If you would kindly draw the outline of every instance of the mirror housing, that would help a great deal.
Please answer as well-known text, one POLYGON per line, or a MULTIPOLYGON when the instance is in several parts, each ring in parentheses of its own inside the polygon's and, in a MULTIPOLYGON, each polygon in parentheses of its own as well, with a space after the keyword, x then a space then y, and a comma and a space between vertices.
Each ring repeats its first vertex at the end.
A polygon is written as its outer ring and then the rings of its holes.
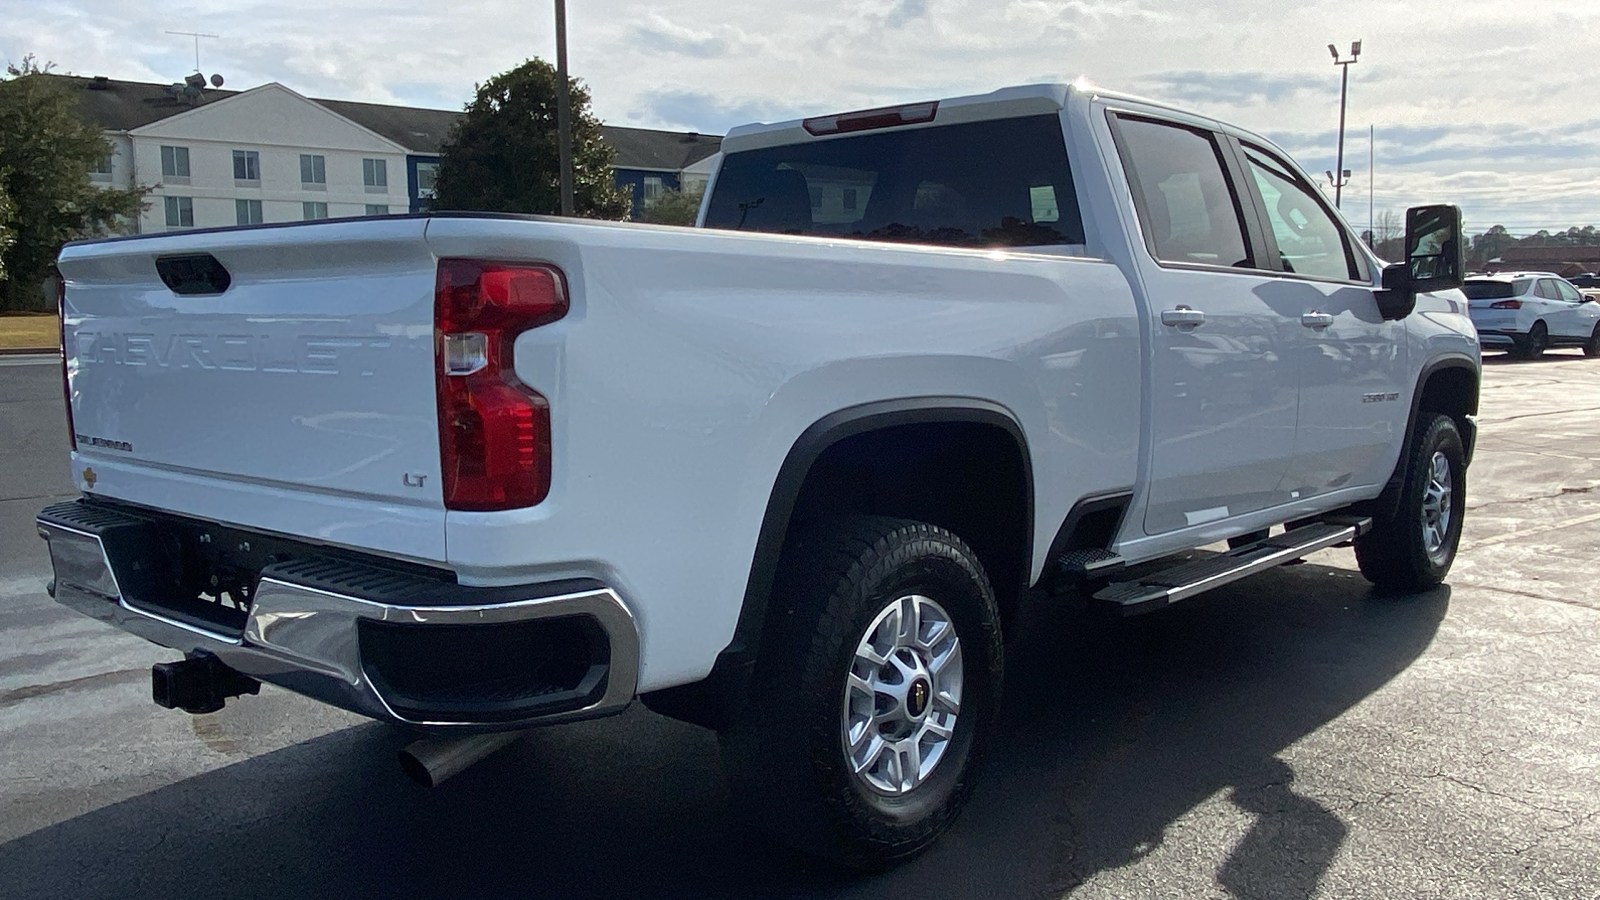
POLYGON ((1405 241, 1406 261, 1386 266, 1382 273, 1382 289, 1377 295, 1379 310, 1385 319, 1396 320, 1409 315, 1414 308, 1416 294, 1461 287, 1465 272, 1465 253, 1460 209, 1455 205, 1441 204, 1411 208, 1407 210, 1405 241))

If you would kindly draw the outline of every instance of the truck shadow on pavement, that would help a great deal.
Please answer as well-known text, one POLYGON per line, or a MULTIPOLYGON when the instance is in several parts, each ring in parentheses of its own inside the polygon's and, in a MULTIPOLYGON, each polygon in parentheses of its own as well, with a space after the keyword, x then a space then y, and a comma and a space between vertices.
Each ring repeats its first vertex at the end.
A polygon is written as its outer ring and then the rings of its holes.
POLYGON ((594 897, 1040 897, 1067 894, 1097 873, 1133 863, 1160 847, 1174 824, 1209 798, 1222 795, 1253 822, 1243 838, 1213 838, 1216 885, 1239 899, 1309 897, 1339 849, 1347 828, 1332 811, 1295 791, 1291 767, 1276 755, 1378 690, 1427 648, 1448 608, 1449 588, 1414 597, 1377 598, 1355 572, 1307 564, 1266 573, 1164 613, 1126 621, 1102 621, 1041 598, 1022 611, 1009 652, 1006 705, 984 778, 952 832, 927 855, 891 873, 849 876, 769 845, 733 814, 711 733, 636 710, 618 718, 538 731, 433 792, 405 782, 393 759, 406 736, 380 725, 359 726, 240 762, 59 823, 0 846, 0 896, 9 897, 594 897))

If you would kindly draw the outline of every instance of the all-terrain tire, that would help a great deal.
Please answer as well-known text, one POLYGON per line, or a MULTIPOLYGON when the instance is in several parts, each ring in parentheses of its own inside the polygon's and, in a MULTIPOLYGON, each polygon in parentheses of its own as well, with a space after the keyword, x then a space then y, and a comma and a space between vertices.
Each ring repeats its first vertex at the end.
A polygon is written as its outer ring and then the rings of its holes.
POLYGON ((1388 592, 1420 592, 1439 584, 1449 572, 1458 548, 1465 509, 1466 473, 1464 442, 1454 421, 1448 415, 1425 413, 1417 424, 1405 472, 1399 505, 1394 516, 1374 523, 1373 529, 1355 541, 1355 551, 1361 573, 1378 589, 1388 592))
POLYGON ((878 516, 852 516, 808 532, 785 547, 747 703, 734 724, 718 735, 738 812, 779 842, 855 869, 881 869, 919 853, 948 828, 968 795, 1000 702, 1003 660, 1000 620, 992 587, 975 553, 952 532, 926 523, 878 516))
POLYGON ((1536 321, 1532 327, 1527 337, 1517 349, 1517 355, 1527 359, 1536 359, 1542 357, 1549 346, 1548 326, 1542 321, 1536 321))

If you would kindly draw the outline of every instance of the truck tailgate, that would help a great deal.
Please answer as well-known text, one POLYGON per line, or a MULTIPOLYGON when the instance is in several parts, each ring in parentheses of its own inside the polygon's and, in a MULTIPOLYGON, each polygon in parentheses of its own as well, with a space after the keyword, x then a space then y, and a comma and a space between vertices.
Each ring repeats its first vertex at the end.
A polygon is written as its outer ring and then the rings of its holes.
POLYGON ((427 559, 444 559, 444 510, 437 477, 440 461, 433 341, 433 305, 436 263, 425 242, 426 219, 393 219, 168 235, 68 246, 59 262, 66 284, 63 320, 71 413, 77 445, 73 476, 84 490, 214 519, 427 559), (216 275, 215 265, 226 271, 227 289, 176 280, 183 272, 216 275))

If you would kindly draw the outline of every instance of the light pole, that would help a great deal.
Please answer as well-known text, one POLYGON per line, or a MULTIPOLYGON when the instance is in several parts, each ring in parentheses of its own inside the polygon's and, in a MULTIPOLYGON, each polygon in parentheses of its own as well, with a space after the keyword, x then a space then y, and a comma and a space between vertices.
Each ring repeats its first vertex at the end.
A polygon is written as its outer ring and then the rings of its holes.
POLYGON ((575 212, 572 148, 571 106, 567 59, 565 0, 555 0, 555 10, 557 53, 557 88, 560 202, 562 216, 573 217, 575 212))
POLYGON ((1337 179, 1329 178, 1334 181, 1336 207, 1340 206, 1343 185, 1348 179, 1348 175, 1343 166, 1344 135, 1348 78, 1348 66, 1356 62, 1361 49, 1361 41, 1357 40, 1351 44, 1351 54, 1348 60, 1342 59, 1339 51, 1335 45, 1329 43, 1328 48, 1334 60, 1334 64, 1340 67, 1342 72, 1337 160, 1335 169, 1342 177, 1337 179))

